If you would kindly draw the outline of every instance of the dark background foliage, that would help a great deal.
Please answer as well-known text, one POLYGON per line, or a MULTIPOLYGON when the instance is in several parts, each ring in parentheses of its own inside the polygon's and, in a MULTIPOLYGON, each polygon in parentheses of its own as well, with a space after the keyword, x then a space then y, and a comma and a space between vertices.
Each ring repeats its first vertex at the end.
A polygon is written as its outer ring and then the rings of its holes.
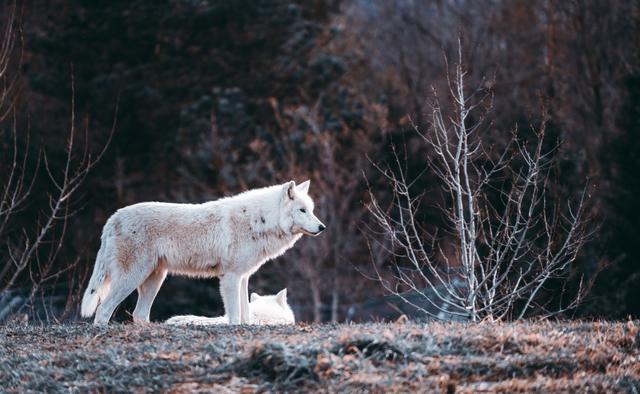
MULTIPOLYGON (((410 132, 411 120, 423 129, 429 126, 426 108, 433 88, 446 89, 445 56, 451 56, 461 33, 471 84, 483 86, 495 96, 489 137, 500 145, 516 125, 526 135, 530 124, 538 124, 543 105, 550 112, 549 139, 563 141, 559 154, 557 196, 570 197, 587 185, 591 194, 590 213, 599 229, 595 238, 584 250, 575 269, 588 277, 607 264, 581 314, 619 318, 640 312, 640 256, 638 250, 640 171, 640 68, 638 45, 640 11, 636 2, 582 1, 483 1, 475 2, 356 0, 287 0, 51 1, 20 2, 17 6, 22 34, 21 85, 17 115, 23 143, 29 134, 29 150, 47 149, 53 167, 62 163, 73 95, 78 128, 87 129, 91 146, 97 149, 106 141, 116 117, 115 133, 105 156, 91 174, 78 197, 58 265, 63 266, 80 256, 80 265, 57 284, 81 290, 79 283, 92 267, 103 223, 119 207, 142 201, 203 202, 246 189, 290 180, 312 179, 311 194, 317 200, 318 216, 330 226, 322 237, 304 240, 294 249, 252 277, 250 288, 270 294, 286 286, 298 317, 305 320, 343 320, 348 306, 382 295, 381 288, 361 274, 377 264, 384 270, 384 258, 372 260, 360 229, 368 222, 363 205, 367 199, 365 177, 383 196, 387 186, 372 169, 370 163, 388 160, 390 142, 401 142, 408 148, 408 167, 419 173, 429 153, 410 132)), ((222 312, 216 285, 210 282, 170 278, 162 289, 151 315, 158 320, 178 311, 213 314, 222 312)), ((434 178, 426 173, 416 186, 427 191, 426 207, 438 203, 434 178)), ((18 226, 28 227, 40 210, 37 199, 27 206, 18 226)), ((426 214, 424 221, 438 228, 439 214, 426 214)), ((50 186, 43 179, 35 188, 44 195, 50 186)))

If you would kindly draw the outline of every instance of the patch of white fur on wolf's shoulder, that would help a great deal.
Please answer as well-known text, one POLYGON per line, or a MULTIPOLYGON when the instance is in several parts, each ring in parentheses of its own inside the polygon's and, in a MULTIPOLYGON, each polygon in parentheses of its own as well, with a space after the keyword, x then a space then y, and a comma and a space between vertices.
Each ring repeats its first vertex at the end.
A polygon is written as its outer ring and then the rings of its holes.
POLYGON ((249 201, 260 201, 266 198, 272 197, 278 199, 281 194, 283 185, 279 184, 260 188, 250 189, 237 194, 221 198, 217 200, 208 203, 224 203, 230 201, 238 202, 249 201))

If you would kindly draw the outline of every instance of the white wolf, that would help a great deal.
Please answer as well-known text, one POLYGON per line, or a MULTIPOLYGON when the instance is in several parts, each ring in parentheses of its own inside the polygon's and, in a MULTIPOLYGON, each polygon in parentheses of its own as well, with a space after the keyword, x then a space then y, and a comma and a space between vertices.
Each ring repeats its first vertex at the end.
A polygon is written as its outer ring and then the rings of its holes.
MULTIPOLYGON (((261 296, 256 293, 252 293, 249 305, 250 319, 250 324, 267 325, 295 324, 295 318, 293 312, 287 302, 287 293, 285 288, 275 295, 261 296)), ((175 325, 213 325, 228 324, 229 320, 227 315, 212 318, 192 315, 181 315, 172 317, 166 321, 166 324, 175 325)))
POLYGON ((168 272, 199 277, 219 277, 221 293, 230 324, 249 323, 248 292, 248 279, 265 262, 283 254, 304 234, 317 235, 326 228, 313 213, 314 203, 308 195, 309 180, 297 186, 293 180, 284 184, 247 191, 238 195, 200 204, 178 204, 154 202, 141 203, 122 208, 109 218, 104 227, 94 269, 82 301, 81 314, 86 318, 96 313, 94 324, 106 324, 115 309, 133 290, 138 289, 138 300, 133 314, 134 322, 148 322, 151 305, 168 272))

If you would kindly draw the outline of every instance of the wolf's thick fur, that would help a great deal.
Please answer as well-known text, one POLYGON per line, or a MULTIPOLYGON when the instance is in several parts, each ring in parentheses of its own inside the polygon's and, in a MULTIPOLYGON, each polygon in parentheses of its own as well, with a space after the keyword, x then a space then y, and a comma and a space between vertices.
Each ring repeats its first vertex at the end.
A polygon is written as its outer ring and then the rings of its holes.
POLYGON ((238 195, 201 204, 178 204, 154 202, 141 203, 122 208, 109 218, 104 227, 93 273, 83 297, 81 315, 88 318, 95 312, 94 324, 107 324, 116 307, 134 290, 138 289, 138 300, 133 315, 135 322, 148 322, 151 305, 167 273, 201 277, 220 277, 220 289, 230 324, 249 323, 248 296, 248 279, 265 262, 283 254, 304 234, 317 235, 325 228, 313 213, 314 203, 308 195, 309 180, 297 186, 293 180, 284 184, 248 191, 238 195))
MULTIPOLYGON (((276 295, 262 296, 255 293, 251 293, 251 300, 249 304, 250 320, 250 324, 263 325, 272 325, 295 324, 295 318, 293 312, 287 303, 286 292, 285 288, 276 295)), ((228 316, 208 317, 189 315, 179 315, 166 320, 166 324, 175 325, 214 325, 229 324, 228 316)))

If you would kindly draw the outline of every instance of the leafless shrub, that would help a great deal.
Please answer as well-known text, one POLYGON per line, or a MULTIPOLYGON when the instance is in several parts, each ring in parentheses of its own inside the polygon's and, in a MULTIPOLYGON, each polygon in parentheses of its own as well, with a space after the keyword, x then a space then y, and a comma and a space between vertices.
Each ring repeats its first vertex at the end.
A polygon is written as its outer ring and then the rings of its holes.
POLYGON ((393 199, 389 207, 382 205, 370 190, 371 200, 368 208, 389 245, 384 247, 391 257, 395 270, 394 279, 388 280, 377 271, 377 277, 385 288, 428 315, 437 317, 438 311, 476 321, 514 319, 532 315, 551 316, 575 308, 581 301, 589 286, 581 280, 569 301, 550 297, 549 286, 557 280, 564 284, 581 247, 590 235, 585 214, 586 189, 565 207, 552 197, 551 176, 557 145, 544 149, 546 120, 532 130, 531 145, 515 132, 500 151, 486 143, 486 119, 491 110, 491 94, 480 87, 468 95, 465 89, 465 74, 460 43, 457 63, 449 79, 450 116, 442 109, 435 90, 429 130, 424 134, 417 126, 416 131, 433 154, 424 169, 431 169, 440 180, 446 203, 440 208, 451 233, 446 238, 426 231, 419 218, 421 194, 414 191, 415 179, 410 179, 405 163, 394 147, 394 165, 386 167, 378 166, 378 170, 391 183, 393 199), (400 289, 425 294, 424 304, 404 296, 400 289))
POLYGON ((23 127, 17 116, 18 90, 18 79, 15 65, 20 65, 21 51, 16 51, 15 42, 21 38, 15 16, 15 8, 9 12, 0 49, 0 79, 2 83, 0 90, 0 135, 8 143, 0 143, 0 198, 0 322, 38 302, 42 302, 46 320, 50 320, 47 303, 42 294, 43 287, 51 284, 76 267, 78 260, 63 264, 56 264, 67 230, 68 219, 73 213, 72 200, 90 171, 104 154, 111 138, 112 132, 100 152, 94 156, 90 152, 88 130, 84 136, 77 136, 74 95, 72 90, 70 126, 65 149, 65 157, 60 165, 51 161, 44 148, 34 148, 27 125, 23 127), (34 185, 47 181, 38 181, 38 175, 43 169, 50 184, 46 197, 47 205, 42 206, 35 224, 20 216, 26 205, 37 203, 42 198, 34 194, 34 185), (16 286, 30 284, 27 291, 17 291, 16 286), (82 139, 80 149, 75 145, 82 139))

